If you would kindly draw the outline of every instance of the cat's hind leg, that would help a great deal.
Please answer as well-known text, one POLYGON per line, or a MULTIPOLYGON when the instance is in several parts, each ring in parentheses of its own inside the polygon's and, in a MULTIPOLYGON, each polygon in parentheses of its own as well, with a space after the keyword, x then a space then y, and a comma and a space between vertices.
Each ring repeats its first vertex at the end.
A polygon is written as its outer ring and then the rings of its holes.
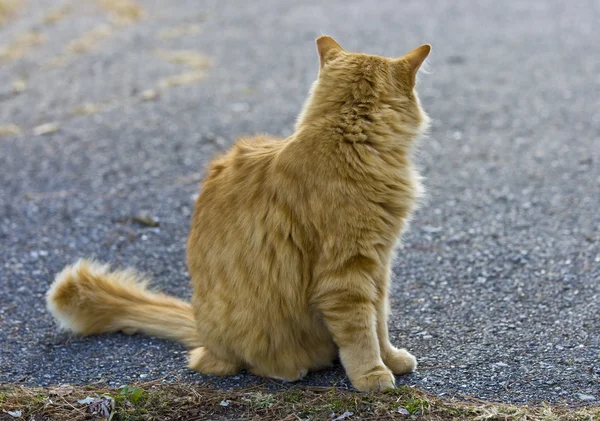
POLYGON ((221 375, 230 375, 235 374, 240 371, 241 365, 239 362, 228 360, 215 354, 205 347, 198 347, 188 352, 188 367, 193 370, 204 374, 221 375))

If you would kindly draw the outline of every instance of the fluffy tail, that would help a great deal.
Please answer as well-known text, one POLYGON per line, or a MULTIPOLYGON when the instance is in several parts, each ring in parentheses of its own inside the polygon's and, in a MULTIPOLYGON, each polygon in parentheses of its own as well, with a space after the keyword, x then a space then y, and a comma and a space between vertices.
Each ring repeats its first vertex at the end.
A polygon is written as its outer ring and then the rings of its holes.
POLYGON ((47 306, 62 328, 84 335, 90 335, 121 331, 127 334, 132 334, 138 332, 179 342, 190 348, 201 346, 195 324, 193 312, 190 304, 176 298, 160 293, 148 290, 146 281, 138 274, 131 270, 110 271, 108 265, 103 265, 87 260, 81 260, 74 265, 68 266, 56 277, 47 294, 47 306))

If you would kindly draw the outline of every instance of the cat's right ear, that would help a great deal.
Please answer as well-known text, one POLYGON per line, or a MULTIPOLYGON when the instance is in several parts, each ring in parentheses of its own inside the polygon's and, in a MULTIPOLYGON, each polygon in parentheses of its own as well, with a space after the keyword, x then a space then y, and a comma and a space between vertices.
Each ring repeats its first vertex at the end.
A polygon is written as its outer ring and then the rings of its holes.
POLYGON ((332 38, 328 36, 320 36, 316 41, 317 49, 319 54, 321 67, 322 67, 329 61, 336 57, 340 53, 344 51, 342 47, 332 38))
POLYGON ((431 47, 428 43, 416 48, 405 55, 399 59, 399 60, 407 64, 408 70, 408 74, 411 85, 414 87, 416 80, 416 75, 419 69, 431 51, 431 47))

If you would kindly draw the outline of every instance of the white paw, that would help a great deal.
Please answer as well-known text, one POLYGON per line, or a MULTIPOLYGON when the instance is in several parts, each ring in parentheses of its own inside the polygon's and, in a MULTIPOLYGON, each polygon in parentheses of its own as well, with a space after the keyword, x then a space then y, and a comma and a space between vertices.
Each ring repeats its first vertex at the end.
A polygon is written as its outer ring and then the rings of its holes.
POLYGON ((414 372, 417 367, 417 362, 416 358, 405 349, 399 349, 393 348, 384 358, 384 362, 389 369, 394 373, 399 375, 414 372))

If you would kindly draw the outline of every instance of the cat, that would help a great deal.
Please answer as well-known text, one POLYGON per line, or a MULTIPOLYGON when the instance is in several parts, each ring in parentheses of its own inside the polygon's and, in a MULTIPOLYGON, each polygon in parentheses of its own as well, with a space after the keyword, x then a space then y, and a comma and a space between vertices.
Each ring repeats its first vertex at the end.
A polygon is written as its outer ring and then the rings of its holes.
POLYGON ((388 293, 393 251, 423 191, 419 175, 412 162, 415 141, 426 131, 429 119, 422 109, 415 88, 417 72, 432 48, 426 44, 397 59, 347 52, 332 38, 324 35, 316 40, 320 63, 319 75, 297 120, 294 134, 284 140, 266 135, 243 138, 209 165, 196 205, 187 246, 187 261, 193 287, 191 304, 149 289, 143 277, 132 270, 111 271, 108 266, 84 259, 60 272, 47 294, 47 307, 62 327, 82 335, 121 331, 130 334, 138 332, 178 341, 189 348, 189 367, 198 372, 217 375, 231 375, 245 369, 257 375, 289 381, 301 380, 309 371, 327 368, 338 356, 353 386, 360 391, 376 391, 395 387, 394 375, 415 371, 417 360, 407 350, 394 347, 388 339, 388 293))

